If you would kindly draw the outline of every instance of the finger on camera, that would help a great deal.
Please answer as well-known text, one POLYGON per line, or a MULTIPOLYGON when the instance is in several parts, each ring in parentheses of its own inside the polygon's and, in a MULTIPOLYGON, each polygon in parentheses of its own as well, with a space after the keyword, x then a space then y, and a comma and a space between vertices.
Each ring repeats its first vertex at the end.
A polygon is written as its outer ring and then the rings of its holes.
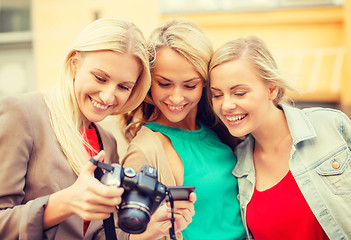
POLYGON ((92 203, 99 205, 105 206, 108 207, 114 207, 120 205, 122 198, 120 197, 110 197, 112 198, 98 196, 93 203, 93 200, 92 203))
POLYGON ((107 216, 111 213, 115 211, 116 211, 116 206, 109 206, 95 203, 87 201, 83 201, 78 204, 80 205, 75 205, 75 213, 80 216, 84 219, 89 220, 103 219, 103 216, 107 216))
POLYGON ((95 197, 94 200, 91 200, 95 203, 101 204, 109 206, 119 205, 121 203, 122 195, 124 191, 124 189, 122 188, 117 188, 108 186, 102 186, 101 188, 95 189, 94 190, 95 197))
POLYGON ((91 184, 91 188, 93 192, 100 196, 107 197, 121 197, 124 191, 125 190, 121 187, 109 186, 102 183, 98 180, 95 178, 90 182, 91 184))
MULTIPOLYGON (((84 173, 86 173, 93 174, 96 168, 96 164, 95 166, 92 162, 88 161, 87 162, 81 169, 81 174, 84 173)), ((105 154, 104 150, 101 150, 98 154, 93 157, 94 159, 99 161, 103 161, 104 157, 105 159, 105 154)))
POLYGON ((103 161, 105 157, 105 153, 104 150, 101 150, 97 155, 93 156, 94 159, 99 161, 103 161))
POLYGON ((189 196, 189 201, 192 201, 190 202, 195 203, 197 198, 196 193, 195 192, 191 192, 189 196))
MULTIPOLYGON (((174 203, 175 207, 182 208, 182 206, 187 206, 190 202, 190 204, 194 204, 196 201, 197 196, 196 195, 193 191, 192 193, 190 193, 188 201, 184 200, 180 200, 174 201, 174 203)), ((167 206, 170 207, 170 203, 171 202, 167 201, 167 206)))

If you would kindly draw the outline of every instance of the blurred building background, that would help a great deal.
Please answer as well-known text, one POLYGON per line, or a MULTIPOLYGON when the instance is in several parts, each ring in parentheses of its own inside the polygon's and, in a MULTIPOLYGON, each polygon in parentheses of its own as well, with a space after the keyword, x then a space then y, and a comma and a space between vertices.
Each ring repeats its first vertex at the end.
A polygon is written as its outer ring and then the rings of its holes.
POLYGON ((351 0, 0 0, 0 96, 38 90, 45 90, 53 85, 67 48, 78 33, 89 23, 98 18, 114 16, 130 20, 142 29, 146 37, 157 24, 164 20, 177 17, 187 18, 199 25, 213 42, 215 48, 228 41, 242 36, 255 35, 263 39, 273 52, 279 65, 286 77, 296 84, 304 94, 290 94, 299 106, 323 106, 339 108, 351 116, 351 71, 351 0))

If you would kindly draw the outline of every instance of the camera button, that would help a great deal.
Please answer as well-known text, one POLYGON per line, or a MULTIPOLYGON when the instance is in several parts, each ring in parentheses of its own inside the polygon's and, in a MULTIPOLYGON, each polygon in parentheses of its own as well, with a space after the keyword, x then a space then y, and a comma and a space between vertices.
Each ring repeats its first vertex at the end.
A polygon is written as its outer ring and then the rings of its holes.
POLYGON ((134 169, 129 167, 126 167, 124 170, 125 177, 126 176, 130 178, 132 178, 136 176, 136 173, 134 169))

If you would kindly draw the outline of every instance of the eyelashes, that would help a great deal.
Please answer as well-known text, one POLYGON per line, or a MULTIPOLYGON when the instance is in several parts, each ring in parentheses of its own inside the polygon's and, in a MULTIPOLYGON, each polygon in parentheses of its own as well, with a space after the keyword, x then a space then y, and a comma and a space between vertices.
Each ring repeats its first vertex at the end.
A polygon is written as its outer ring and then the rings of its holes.
MULTIPOLYGON (((169 87, 172 85, 169 83, 164 83, 158 82, 157 84, 161 87, 169 87)), ((190 89, 194 89, 198 86, 196 85, 184 85, 185 88, 190 89)))
MULTIPOLYGON (((238 97, 242 97, 245 96, 247 92, 238 92, 236 93, 231 94, 238 97)), ((223 94, 219 93, 215 94, 217 93, 211 93, 213 99, 214 98, 218 98, 223 96, 223 94)))
POLYGON ((107 81, 103 78, 97 75, 93 74, 96 79, 97 80, 101 82, 105 82, 107 81))
MULTIPOLYGON (((119 84, 117 85, 119 89, 127 91, 131 91, 133 88, 133 86, 131 86, 121 83, 123 84, 119 84)), ((93 74, 95 78, 98 82, 105 83, 108 81, 106 79, 95 74, 93 74)))

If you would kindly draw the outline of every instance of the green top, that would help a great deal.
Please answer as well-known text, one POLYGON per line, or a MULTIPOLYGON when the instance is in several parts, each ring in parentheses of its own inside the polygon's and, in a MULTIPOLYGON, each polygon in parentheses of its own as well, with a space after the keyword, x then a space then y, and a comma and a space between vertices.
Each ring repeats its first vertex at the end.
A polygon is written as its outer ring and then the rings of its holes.
POLYGON ((245 239, 245 233, 240 213, 240 206, 237 198, 238 192, 238 185, 237 180, 232 173, 237 161, 236 157, 230 147, 221 142, 217 136, 212 130, 200 123, 200 130, 189 131, 177 128, 173 128, 153 122, 144 125, 153 131, 159 132, 169 137, 176 151, 182 160, 184 168, 184 175, 183 186, 194 185, 197 198, 195 205, 195 214, 191 223, 182 233, 185 240, 224 240, 245 239))

